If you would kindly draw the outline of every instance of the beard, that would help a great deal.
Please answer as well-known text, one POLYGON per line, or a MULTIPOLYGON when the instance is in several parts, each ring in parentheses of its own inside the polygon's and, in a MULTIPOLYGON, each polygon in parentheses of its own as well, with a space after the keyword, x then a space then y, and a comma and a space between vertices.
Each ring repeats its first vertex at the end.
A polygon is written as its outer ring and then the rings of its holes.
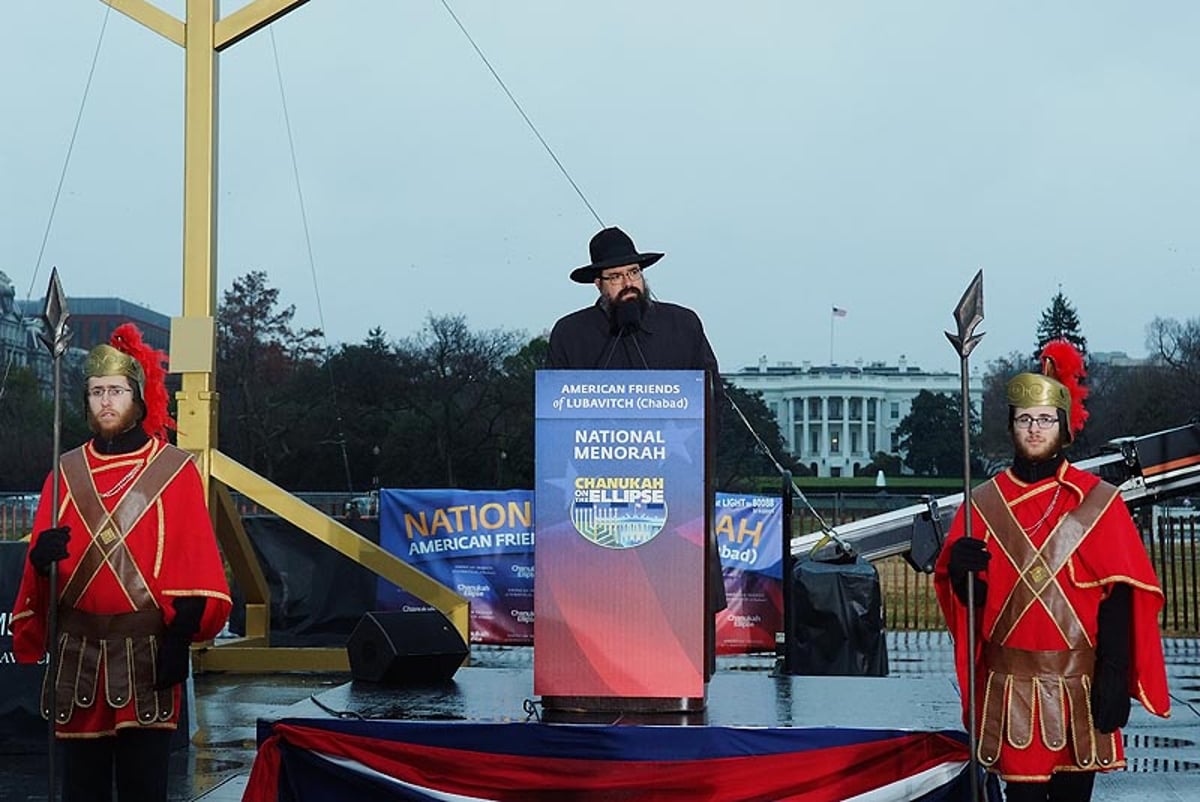
POLYGON ((631 320, 639 320, 652 304, 647 284, 644 291, 640 288, 632 286, 625 287, 615 300, 605 295, 600 295, 600 307, 605 311, 614 330, 618 329, 622 324, 631 320), (635 309, 628 308, 632 305, 635 309))
POLYGON ((122 414, 115 418, 98 419, 89 408, 87 416, 89 427, 91 431, 105 440, 111 440, 118 435, 130 430, 140 422, 141 410, 139 403, 135 402, 122 414))
POLYGON ((1027 443, 1022 439, 1024 433, 1014 429, 1012 433, 1012 438, 1015 454, 1020 458, 1030 463, 1036 464, 1046 462, 1057 456, 1063 449, 1063 439, 1058 427, 1050 434, 1033 443, 1027 443))

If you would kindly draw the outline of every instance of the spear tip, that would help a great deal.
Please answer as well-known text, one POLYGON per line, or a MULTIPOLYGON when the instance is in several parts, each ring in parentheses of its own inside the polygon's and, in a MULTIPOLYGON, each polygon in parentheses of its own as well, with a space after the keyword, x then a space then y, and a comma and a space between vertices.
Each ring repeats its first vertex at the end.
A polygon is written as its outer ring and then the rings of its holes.
POLYGON ((46 333, 42 338, 54 357, 58 358, 65 352, 70 336, 67 321, 70 316, 67 305, 67 300, 60 281, 57 268, 53 266, 51 273, 42 315, 46 328, 46 333))
POLYGON ((955 347, 961 357, 965 358, 984 334, 974 335, 974 329, 984 320, 983 305, 983 270, 979 269, 963 294, 954 311, 958 331, 955 336, 947 332, 947 336, 955 347))

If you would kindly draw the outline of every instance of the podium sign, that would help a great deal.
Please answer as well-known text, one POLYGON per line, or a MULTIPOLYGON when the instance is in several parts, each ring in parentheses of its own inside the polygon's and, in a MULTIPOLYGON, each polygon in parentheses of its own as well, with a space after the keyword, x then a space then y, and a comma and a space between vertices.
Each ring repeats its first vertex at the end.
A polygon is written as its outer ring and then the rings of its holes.
POLYGON ((605 371, 545 370, 536 374, 535 609, 534 689, 546 706, 592 710, 690 710, 704 707, 706 489, 705 484, 705 375, 703 371, 605 371))

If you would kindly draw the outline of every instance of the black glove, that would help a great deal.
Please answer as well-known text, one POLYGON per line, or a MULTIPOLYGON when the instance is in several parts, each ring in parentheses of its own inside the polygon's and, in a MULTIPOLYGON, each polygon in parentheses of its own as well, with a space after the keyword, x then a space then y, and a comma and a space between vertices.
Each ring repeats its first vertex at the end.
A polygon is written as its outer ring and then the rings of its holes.
POLYGON ((70 537, 70 527, 61 526, 42 531, 38 535, 36 542, 30 550, 28 557, 31 564, 40 575, 45 576, 49 574, 50 566, 68 557, 69 553, 67 547, 70 537))
POLYGON ((981 539, 964 537, 955 541, 951 547, 948 565, 948 570, 952 589, 962 604, 968 603, 967 582, 968 576, 972 577, 974 588, 974 601, 976 607, 982 607, 986 598, 987 584, 974 573, 986 569, 991 558, 991 554, 981 539))
POLYGON ((203 597, 181 597, 174 600, 173 604, 175 616, 163 635, 158 651, 155 690, 166 690, 186 680, 190 666, 190 648, 192 637, 198 629, 205 609, 206 601, 203 597))
POLYGON ((1102 733, 1110 733, 1127 724, 1131 709, 1129 690, 1130 642, 1132 607, 1132 591, 1128 585, 1116 584, 1108 598, 1100 604, 1098 612, 1098 629, 1095 671, 1092 684, 1091 699, 1094 726, 1102 733))

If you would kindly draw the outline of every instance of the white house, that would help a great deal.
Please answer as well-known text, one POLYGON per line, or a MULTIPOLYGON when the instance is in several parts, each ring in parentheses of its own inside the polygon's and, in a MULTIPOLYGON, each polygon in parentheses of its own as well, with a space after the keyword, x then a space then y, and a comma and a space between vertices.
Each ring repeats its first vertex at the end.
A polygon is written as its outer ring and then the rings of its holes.
MULTIPOLYGON (((926 371, 908 364, 903 354, 894 366, 883 363, 817 366, 805 361, 798 366, 785 361, 770 366, 764 356, 757 366, 722 374, 726 381, 744 390, 759 392, 776 419, 790 453, 820 477, 853 476, 856 470, 870 463, 878 451, 900 455, 896 429, 910 411, 912 401, 921 390, 955 396, 962 391, 959 373, 926 371)), ((982 396, 982 376, 976 368, 969 379, 969 395, 978 410, 982 396)))

